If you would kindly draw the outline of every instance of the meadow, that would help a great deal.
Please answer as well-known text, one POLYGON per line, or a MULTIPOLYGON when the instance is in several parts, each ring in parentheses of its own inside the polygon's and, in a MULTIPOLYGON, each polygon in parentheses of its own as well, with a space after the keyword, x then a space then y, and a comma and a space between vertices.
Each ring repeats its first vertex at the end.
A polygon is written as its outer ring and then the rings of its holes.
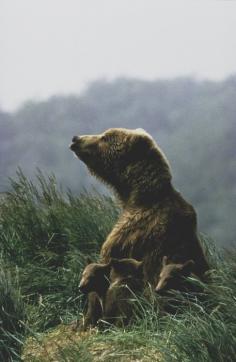
POLYGON ((39 169, 34 183, 28 179, 19 168, 15 178, 9 181, 9 190, 0 201, 0 361, 61 361, 192 361, 235 361, 236 351, 236 252, 234 248, 227 250, 217 247, 205 236, 201 235, 201 240, 211 267, 210 282, 205 285, 193 279, 192 283, 200 283, 201 292, 190 299, 176 292, 173 297, 179 301, 179 310, 174 314, 164 314, 157 310, 155 302, 138 300, 141 311, 133 325, 122 329, 107 326, 103 332, 93 331, 81 335, 71 330, 70 323, 81 317, 84 306, 84 299, 78 291, 80 275, 88 255, 96 259, 101 245, 117 219, 120 211, 114 199, 109 196, 98 194, 95 189, 89 193, 84 189, 77 197, 70 191, 62 190, 53 175, 44 175, 39 169))

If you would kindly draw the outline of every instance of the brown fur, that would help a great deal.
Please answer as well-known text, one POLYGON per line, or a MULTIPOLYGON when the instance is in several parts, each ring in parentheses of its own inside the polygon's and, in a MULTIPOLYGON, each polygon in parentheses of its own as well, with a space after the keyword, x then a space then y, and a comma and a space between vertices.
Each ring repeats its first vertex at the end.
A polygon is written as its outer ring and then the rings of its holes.
POLYGON ((164 256, 163 259, 162 266, 157 285, 156 286, 155 291, 157 294, 157 298, 158 308, 161 313, 168 313, 174 314, 178 313, 182 311, 192 302, 196 303, 196 297, 199 301, 203 297, 204 285, 201 283, 197 283, 189 280, 188 276, 196 277, 193 273, 194 265, 194 261, 190 260, 180 263, 176 263, 164 256))
POLYGON ((104 314, 103 319, 110 324, 114 324, 117 326, 123 326, 128 324, 131 320, 134 314, 135 301, 137 300, 137 296, 142 292, 144 288, 143 267, 143 263, 131 258, 123 259, 114 259, 112 258, 110 262, 111 266, 111 272, 110 276, 111 284, 106 294, 104 314))
POLYGON ((79 323, 77 327, 81 331, 88 329, 90 327, 95 327, 99 319, 102 318, 104 310, 104 303, 107 290, 110 284, 109 280, 110 270, 110 263, 106 264, 93 263, 89 263, 85 268, 82 274, 81 280, 79 286, 79 290, 83 293, 88 295, 87 307, 86 312, 83 318, 79 323))
POLYGON ((90 292, 87 297, 86 313, 84 314, 82 319, 81 319, 75 323, 73 322, 72 328, 73 330, 77 330, 81 332, 85 331, 90 328, 94 328, 99 320, 103 315, 103 310, 101 302, 101 300, 96 292, 90 292))
POLYGON ((144 261, 145 272, 147 280, 155 287, 161 267, 163 255, 168 255, 179 263, 190 259, 194 261, 194 273, 200 277, 209 269, 197 236, 197 220, 195 210, 174 188, 171 181, 171 174, 168 162, 160 149, 149 134, 142 130, 110 129, 99 135, 87 135, 73 138, 71 149, 87 166, 92 173, 104 182, 111 186, 119 198, 123 207, 123 211, 118 221, 104 243, 101 250, 101 261, 105 263, 109 262, 110 258, 133 258, 144 261))
POLYGON ((109 286, 109 285, 110 263, 105 264, 93 263, 89 263, 85 268, 82 274, 81 280, 79 285, 79 289, 82 293, 87 294, 92 291, 97 293, 100 298, 103 298, 109 286))
POLYGON ((79 330, 82 331, 97 325, 98 320, 102 318, 110 324, 113 323, 117 325, 126 324, 130 321, 132 315, 133 305, 129 302, 130 298, 134 299, 134 293, 140 292, 143 288, 144 283, 143 279, 143 262, 140 262, 134 259, 120 259, 120 260, 112 258, 108 264, 88 263, 83 272, 79 287, 80 291, 88 295, 88 303, 86 313, 83 319, 78 326, 79 330))
POLYGON ((159 279, 155 291, 159 294, 163 294, 171 290, 187 291, 191 291, 194 285, 190 285, 186 280, 186 276, 187 277, 191 275, 194 268, 194 264, 193 260, 188 260, 183 263, 175 263, 171 261, 164 255, 162 263, 162 268, 160 272, 159 279))

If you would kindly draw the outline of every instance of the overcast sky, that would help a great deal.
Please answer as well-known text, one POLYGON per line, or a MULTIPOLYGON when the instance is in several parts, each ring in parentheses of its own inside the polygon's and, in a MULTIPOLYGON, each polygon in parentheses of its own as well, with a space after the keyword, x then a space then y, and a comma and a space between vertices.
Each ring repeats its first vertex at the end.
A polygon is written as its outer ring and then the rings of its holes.
POLYGON ((185 75, 189 75, 199 78, 221 79, 236 72, 236 1, 198 0, 90 0, 0 0, 0 107, 11 111, 28 99, 43 99, 55 93, 79 93, 91 81, 97 78, 112 79, 119 76, 128 76, 148 79, 167 78, 185 75))

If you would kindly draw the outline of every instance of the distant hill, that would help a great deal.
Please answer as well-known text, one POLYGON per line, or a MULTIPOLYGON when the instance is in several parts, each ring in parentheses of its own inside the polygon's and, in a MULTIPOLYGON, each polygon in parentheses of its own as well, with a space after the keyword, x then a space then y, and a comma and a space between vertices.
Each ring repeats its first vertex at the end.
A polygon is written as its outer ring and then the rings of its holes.
POLYGON ((196 81, 190 78, 181 78, 173 80, 145 81, 134 79, 119 79, 109 82, 102 80, 92 83, 84 93, 79 96, 54 96, 46 101, 25 103, 20 109, 13 113, 0 111, 0 191, 6 191, 9 185, 7 178, 15 175, 17 166, 21 166, 26 175, 33 177, 37 167, 45 171, 54 173, 62 186, 70 188, 77 193, 83 186, 87 187, 93 183, 99 190, 104 191, 101 185, 91 178, 82 163, 74 159, 68 147, 73 134, 96 133, 110 127, 143 128, 150 132, 164 151, 170 161, 174 177, 174 183, 179 189, 196 207, 199 215, 200 225, 199 230, 208 234, 219 243, 226 245, 236 241, 235 211, 236 201, 236 147, 235 143, 236 127, 236 75, 220 82, 196 81))

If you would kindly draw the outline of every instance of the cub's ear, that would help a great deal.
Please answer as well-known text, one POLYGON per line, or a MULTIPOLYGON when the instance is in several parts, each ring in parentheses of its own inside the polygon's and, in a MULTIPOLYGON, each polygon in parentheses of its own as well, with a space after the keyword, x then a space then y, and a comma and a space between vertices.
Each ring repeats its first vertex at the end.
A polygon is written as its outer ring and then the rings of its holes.
POLYGON ((163 256, 162 263, 162 265, 163 267, 167 265, 168 261, 168 257, 167 256, 163 256))
POLYGON ((87 258, 86 256, 86 265, 88 265, 92 263, 93 263, 93 262, 92 258, 88 256, 87 258))
POLYGON ((109 261, 109 262, 105 264, 101 264, 101 266, 105 269, 110 269, 111 267, 111 261, 109 261))
POLYGON ((187 261, 183 264, 182 269, 185 274, 187 274, 191 273, 195 264, 195 263, 192 259, 187 261))
POLYGON ((114 266, 114 267, 120 264, 120 263, 119 259, 115 258, 111 258, 109 264, 111 265, 109 266, 114 266))
POLYGON ((143 267, 143 261, 136 261, 137 268, 140 269, 143 267))

